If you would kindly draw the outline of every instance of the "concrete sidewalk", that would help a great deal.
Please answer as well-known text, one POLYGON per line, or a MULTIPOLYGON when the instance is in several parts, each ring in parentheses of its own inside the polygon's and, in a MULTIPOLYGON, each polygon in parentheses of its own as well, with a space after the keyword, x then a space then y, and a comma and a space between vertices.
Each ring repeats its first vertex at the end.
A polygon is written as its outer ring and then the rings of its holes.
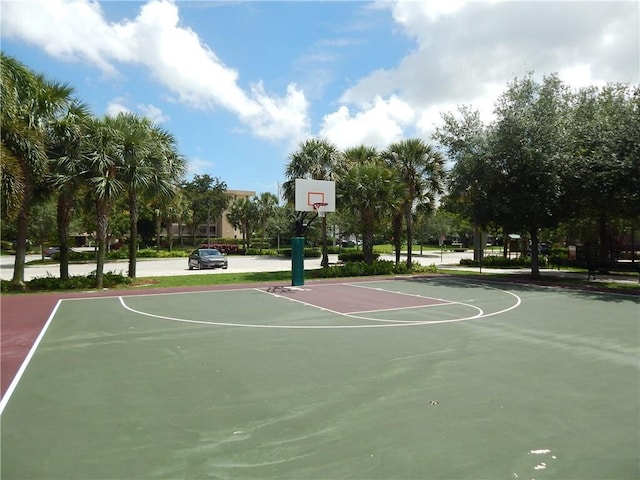
MULTIPOLYGON (((219 269, 203 270, 188 270, 186 257, 157 259, 139 258, 136 265, 137 277, 148 277, 202 274, 217 274, 237 272, 243 273, 252 272, 291 271, 291 259, 279 256, 252 256, 232 255, 228 257, 230 267, 226 270, 219 269)), ((465 258, 472 258, 473 252, 450 252, 436 253, 430 252, 422 255, 416 254, 414 260, 425 266, 436 265, 459 265, 460 259, 465 258)), ((25 270, 25 281, 48 276, 59 277, 59 263, 53 263, 42 265, 31 265, 27 262, 41 260, 41 255, 28 255, 26 259, 27 263, 25 270)), ((0 256, 0 279, 9 281, 13 275, 15 256, 0 256)), ((87 275, 94 271, 96 267, 94 262, 88 263, 70 263, 69 272, 71 276, 87 275)), ((128 269, 128 260, 123 260, 105 262, 104 272, 126 273, 128 269)), ((308 270, 321 268, 321 258, 305 259, 304 268, 308 270)), ((329 259, 330 263, 336 263, 338 259, 338 254, 330 254, 329 259)), ((379 258, 386 260, 395 260, 395 255, 384 255, 379 258)))
MULTIPOLYGON (((188 270, 186 257, 159 259, 139 259, 136 266, 138 277, 149 277, 203 274, 219 274, 237 272, 243 273, 254 272, 291 271, 291 259, 277 256, 234 256, 229 256, 229 270, 216 269, 206 270, 188 270)), ((460 259, 473 258, 473 251, 460 252, 439 252, 429 251, 413 253, 413 260, 424 266, 434 265, 441 269, 491 274, 528 274, 530 269, 495 269, 460 266, 460 259)), ((25 281, 42 277, 59 277, 59 264, 53 263, 45 265, 25 265, 25 281)), ((541 269, 542 277, 561 277, 587 280, 587 272, 560 271, 551 269, 541 269)), ((9 281, 13 275, 15 256, 0 256, 0 279, 9 281)), ((597 275, 594 282, 607 282, 638 283, 638 275, 597 275)), ((95 270, 95 263, 74 263, 69 265, 70 275, 87 275, 95 270)), ((105 262, 104 272, 126 273, 128 268, 127 260, 105 262)), ((321 258, 314 259, 304 259, 305 270, 320 269, 321 258)), ((39 260, 41 255, 27 255, 27 262, 39 260)), ((382 255, 380 259, 394 261, 395 255, 382 255)), ((337 262, 339 256, 332 254, 329 259, 331 264, 337 262)), ((401 261, 406 261, 406 255, 402 254, 401 261)))

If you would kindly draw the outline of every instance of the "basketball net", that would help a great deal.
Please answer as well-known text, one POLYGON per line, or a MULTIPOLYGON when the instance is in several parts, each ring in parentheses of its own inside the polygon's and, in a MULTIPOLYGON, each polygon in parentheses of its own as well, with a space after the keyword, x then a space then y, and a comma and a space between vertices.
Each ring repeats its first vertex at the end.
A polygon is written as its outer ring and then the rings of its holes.
POLYGON ((314 209, 320 218, 325 217, 326 212, 324 211, 322 207, 324 207, 328 205, 327 203, 317 202, 319 203, 314 203, 313 206, 314 209))

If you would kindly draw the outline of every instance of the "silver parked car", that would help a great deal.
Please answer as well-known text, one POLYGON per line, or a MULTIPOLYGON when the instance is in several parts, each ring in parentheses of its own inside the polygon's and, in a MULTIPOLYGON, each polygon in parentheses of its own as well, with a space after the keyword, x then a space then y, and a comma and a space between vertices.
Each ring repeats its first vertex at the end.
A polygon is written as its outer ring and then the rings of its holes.
POLYGON ((221 252, 216 249, 206 248, 208 249, 199 249, 195 250, 189 255, 188 264, 189 271, 195 268, 199 269, 208 268, 217 268, 228 269, 228 262, 226 257, 221 252))

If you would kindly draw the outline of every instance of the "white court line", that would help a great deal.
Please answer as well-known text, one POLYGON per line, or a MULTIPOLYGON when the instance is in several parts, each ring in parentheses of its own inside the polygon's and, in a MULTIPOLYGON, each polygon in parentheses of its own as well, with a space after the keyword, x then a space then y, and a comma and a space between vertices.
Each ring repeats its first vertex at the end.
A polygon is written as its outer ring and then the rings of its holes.
POLYGON ((29 352, 23 361, 18 371, 12 381, 5 394, 0 401, 0 415, 1 415, 9 400, 18 384, 28 365, 50 325, 58 309, 61 304, 62 300, 58 300, 53 310, 44 326, 36 339, 29 352))
MULTIPOLYGON (((359 315, 362 313, 374 313, 379 312, 399 310, 411 308, 422 308, 427 306, 406 307, 392 308, 357 312, 340 312, 336 311, 310 303, 293 298, 260 290, 262 292, 278 298, 284 298, 291 301, 323 311, 327 311, 340 316, 374 322, 397 324, 422 325, 426 322, 430 323, 434 321, 414 320, 401 320, 381 319, 363 316, 359 315)), ((448 302, 449 305, 456 304, 463 305, 479 311, 482 316, 483 310, 475 306, 466 304, 460 302, 446 301, 436 299, 442 302, 448 302)), ((418 297, 430 300, 437 300, 431 297, 423 297, 419 295, 405 294, 414 297, 418 297)), ((397 293, 387 290, 377 288, 372 290, 384 291, 388 293, 397 293)), ((350 286, 350 284, 340 284, 346 286, 350 286)))
POLYGON ((500 291, 514 297, 517 301, 512 305, 502 310, 485 314, 479 307, 462 303, 458 303, 473 308, 481 312, 473 316, 443 320, 419 321, 407 321, 383 320, 362 316, 345 314, 304 302, 264 291, 256 288, 255 290, 278 298, 282 298, 345 317, 381 323, 362 325, 272 325, 206 321, 202 320, 192 320, 148 313, 128 307, 122 297, 118 297, 122 306, 130 312, 144 316, 178 322, 206 325, 259 328, 314 330, 343 329, 402 327, 454 323, 489 317, 502 314, 519 307, 522 301, 519 296, 511 292, 493 287, 480 284, 474 284, 482 287, 500 291))
MULTIPOLYGON (((440 301, 440 303, 436 304, 417 305, 413 306, 399 307, 394 307, 382 309, 378 309, 366 310, 359 311, 345 312, 346 315, 360 314, 369 313, 374 313, 390 311, 401 310, 417 309, 422 308, 429 308, 442 306, 446 306, 456 304, 461 304, 460 302, 446 301, 440 301)), ((461 305, 466 305, 465 303, 461 305)))

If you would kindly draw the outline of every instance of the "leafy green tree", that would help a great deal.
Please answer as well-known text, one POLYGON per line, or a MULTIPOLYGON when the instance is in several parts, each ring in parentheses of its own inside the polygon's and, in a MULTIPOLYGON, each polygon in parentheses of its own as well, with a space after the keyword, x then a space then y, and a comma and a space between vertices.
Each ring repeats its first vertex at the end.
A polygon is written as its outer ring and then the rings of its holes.
POLYGON ((182 245, 182 233, 181 228, 182 220, 189 209, 188 203, 182 191, 178 187, 174 187, 174 192, 168 204, 164 205, 161 211, 163 221, 167 234, 168 245, 169 251, 172 251, 173 245, 173 224, 177 222, 179 230, 179 238, 182 245))
POLYGON ((218 178, 205 174, 203 175, 194 175, 192 181, 182 183, 181 189, 189 201, 191 208, 191 221, 190 226, 193 237, 194 245, 197 227, 208 222, 212 218, 220 217, 229 204, 230 198, 227 192, 227 184, 218 178))
POLYGON ((120 150, 122 143, 118 130, 113 127, 113 122, 107 117, 99 119, 94 119, 88 123, 88 133, 92 141, 93 149, 87 153, 87 170, 86 177, 88 188, 87 194, 95 209, 96 223, 97 258, 96 263, 96 288, 101 289, 103 285, 105 257, 107 246, 109 218, 112 207, 119 197, 124 194, 126 187, 118 171, 122 155, 120 150))
POLYGON ((60 278, 64 280, 69 279, 69 255, 70 227, 74 213, 77 209, 80 199, 81 192, 85 189, 85 175, 87 167, 85 152, 89 147, 86 136, 87 122, 91 118, 88 107, 80 101, 76 100, 69 105, 64 114, 54 120, 50 125, 47 136, 47 148, 50 161, 50 173, 51 183, 57 198, 56 216, 57 224, 57 238, 60 249, 60 278))
POLYGON ((3 221, 14 221, 19 213, 25 194, 25 180, 23 171, 21 167, 21 157, 27 154, 29 147, 39 149, 34 155, 44 156, 43 139, 39 131, 30 126, 26 106, 36 91, 35 80, 32 72, 25 66, 16 60, 0 52, 0 135, 1 141, 0 146, 1 160, 0 164, 1 184, 1 214, 3 221))
POLYGON ((515 79, 498 99, 495 110, 497 118, 491 148, 496 175, 493 180, 493 188, 489 194, 497 196, 501 201, 496 221, 504 226, 512 223, 514 227, 527 232, 530 236, 532 257, 532 277, 540 277, 538 248, 540 228, 557 226, 561 212, 561 173, 566 163, 566 117, 568 96, 566 86, 554 75, 544 77, 542 83, 537 83, 530 75, 520 80, 515 79))
POLYGON ((416 205, 428 202, 432 203, 436 194, 442 193, 444 184, 444 160, 441 154, 432 146, 419 139, 408 139, 390 145, 382 155, 390 166, 397 172, 399 178, 405 189, 404 198, 402 205, 407 236, 407 267, 412 268, 413 219, 413 213, 416 205))
POLYGON ((24 287, 24 272, 30 209, 43 195, 47 188, 48 160, 46 153, 46 130, 50 121, 56 118, 72 100, 73 89, 65 84, 51 81, 39 74, 35 74, 21 63, 2 53, 0 57, 2 75, 2 98, 0 103, 2 124, 0 130, 0 135, 2 142, 2 162, 8 165, 2 168, 2 193, 17 195, 13 199, 3 203, 3 210, 11 216, 15 215, 17 223, 16 234, 16 252, 13 276, 11 283, 16 286, 24 287))
POLYGON ((295 212, 292 206, 288 205, 276 205, 273 216, 269 224, 272 234, 276 239, 276 246, 278 250, 283 242, 290 243, 290 239, 294 235, 293 226, 295 222, 295 212))
POLYGON ((55 203, 51 200, 39 202, 32 207, 31 212, 28 233, 29 238, 40 246, 40 251, 42 259, 44 259, 45 244, 51 241, 55 236, 56 233, 55 210, 56 212, 55 203))
POLYGON ((602 88, 592 87, 581 89, 573 95, 567 138, 571 154, 567 168, 563 170, 563 194, 562 203, 566 213, 574 218, 586 217, 591 219, 596 231, 588 237, 598 238, 600 260, 610 260, 613 253, 611 243, 615 225, 619 225, 621 220, 632 226, 635 220, 637 226, 640 213, 640 151, 638 90, 622 84, 610 84, 602 88), (635 135, 629 131, 629 126, 636 126, 635 135))
POLYGON ((185 169, 184 159, 178 154, 175 137, 146 118, 129 113, 121 113, 116 117, 108 120, 116 132, 121 143, 119 147, 121 156, 118 173, 127 189, 130 226, 129 259, 128 276, 134 279, 136 275, 137 240, 137 228, 141 198, 155 199, 159 205, 166 206, 168 199, 174 194, 174 188, 182 179, 185 169))
POLYGON ((373 254, 374 234, 386 217, 396 208, 400 198, 399 194, 401 187, 397 180, 396 173, 376 157, 357 161, 351 164, 337 185, 337 195, 341 202, 342 208, 355 214, 359 221, 359 228, 363 236, 363 249, 364 261, 370 265, 373 261, 373 254))
POLYGON ((236 228, 240 228, 242 235, 243 247, 246 251, 250 247, 254 225, 259 221, 259 213, 255 197, 249 198, 242 197, 235 200, 230 206, 227 216, 230 223, 236 228))
POLYGON ((278 204, 278 198, 272 193, 268 192, 264 192, 256 197, 256 205, 258 221, 261 228, 262 236, 260 250, 262 250, 269 225, 275 214, 275 210, 278 204))
POLYGON ((451 113, 442 114, 443 124, 436 128, 434 137, 443 148, 447 156, 454 164, 448 176, 448 188, 447 207, 452 211, 464 215, 477 225, 485 226, 492 222, 500 205, 501 199, 490 194, 493 188, 492 183, 495 179, 497 174, 494 170, 495 164, 492 160, 488 145, 491 132, 482 122, 478 111, 466 106, 459 107, 458 116, 451 113))

